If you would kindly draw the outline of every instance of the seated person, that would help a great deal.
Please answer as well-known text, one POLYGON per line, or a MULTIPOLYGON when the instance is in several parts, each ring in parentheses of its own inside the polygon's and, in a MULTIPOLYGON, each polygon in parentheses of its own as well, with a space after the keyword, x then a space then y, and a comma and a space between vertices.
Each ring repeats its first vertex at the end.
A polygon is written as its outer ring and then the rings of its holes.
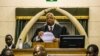
POLYGON ((47 56, 47 53, 45 49, 42 45, 37 45, 34 47, 33 56, 47 56))
POLYGON ((97 45, 93 44, 92 44, 88 46, 86 56, 98 56, 98 54, 99 50, 97 45))
POLYGON ((66 28, 65 27, 61 27, 60 25, 55 23, 55 21, 54 14, 50 12, 46 14, 46 25, 42 26, 42 27, 37 29, 31 41, 33 42, 36 41, 43 42, 42 38, 41 40, 41 36, 42 36, 44 32, 52 32, 55 37, 58 38, 59 38, 60 35, 64 35, 69 34, 66 28))
POLYGON ((10 49, 15 48, 15 45, 11 42, 13 42, 13 39, 11 35, 9 34, 7 35, 6 35, 5 39, 6 45, 4 49, 2 50, 1 55, 3 56, 5 52, 6 49, 10 49))

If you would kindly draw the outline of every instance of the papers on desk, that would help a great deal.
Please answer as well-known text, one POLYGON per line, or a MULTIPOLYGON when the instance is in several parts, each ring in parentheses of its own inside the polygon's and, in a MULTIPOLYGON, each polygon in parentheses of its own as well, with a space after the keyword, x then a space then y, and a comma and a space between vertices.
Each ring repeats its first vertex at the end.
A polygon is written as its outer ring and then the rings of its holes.
POLYGON ((55 38, 52 32, 44 32, 44 33, 41 37, 41 39, 45 42, 53 42, 53 41, 55 38))

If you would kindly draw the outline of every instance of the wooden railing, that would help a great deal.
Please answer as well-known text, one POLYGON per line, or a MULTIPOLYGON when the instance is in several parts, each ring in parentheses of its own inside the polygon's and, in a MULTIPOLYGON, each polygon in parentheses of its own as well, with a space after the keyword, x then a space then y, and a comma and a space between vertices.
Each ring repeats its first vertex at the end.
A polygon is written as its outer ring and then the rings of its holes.
MULTIPOLYGON (((48 54, 48 55, 53 56, 86 56, 86 50, 83 48, 46 48, 46 50, 48 54)), ((14 50, 14 55, 17 56, 33 56, 33 49, 14 49, 13 52, 14 50)))
MULTIPOLYGON (((39 45, 40 44, 44 46, 49 56, 86 56, 86 49, 82 48, 59 48, 59 42, 48 43, 40 42, 33 42, 33 47, 36 45, 39 45)), ((16 56, 33 56, 33 48, 30 49, 15 49, 13 50, 15 55, 16 56)))

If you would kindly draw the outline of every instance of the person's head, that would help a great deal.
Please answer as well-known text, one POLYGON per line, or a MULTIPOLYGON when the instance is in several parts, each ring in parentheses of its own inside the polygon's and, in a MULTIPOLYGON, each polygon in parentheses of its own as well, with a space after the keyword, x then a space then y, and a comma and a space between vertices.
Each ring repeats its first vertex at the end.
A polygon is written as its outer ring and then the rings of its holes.
POLYGON ((13 39, 11 35, 9 34, 5 36, 5 41, 8 46, 10 46, 12 43, 13 39))
POLYGON ((97 45, 93 44, 92 44, 88 46, 87 49, 87 56, 98 56, 98 54, 99 50, 97 45))
POLYGON ((36 56, 47 56, 47 53, 45 49, 42 45, 36 45, 34 48, 33 55, 36 56))
POLYGON ((48 25, 52 26, 53 25, 55 21, 54 14, 50 12, 46 14, 46 21, 48 25))
POLYGON ((14 54, 12 50, 10 49, 6 49, 4 55, 5 56, 14 56, 14 54))

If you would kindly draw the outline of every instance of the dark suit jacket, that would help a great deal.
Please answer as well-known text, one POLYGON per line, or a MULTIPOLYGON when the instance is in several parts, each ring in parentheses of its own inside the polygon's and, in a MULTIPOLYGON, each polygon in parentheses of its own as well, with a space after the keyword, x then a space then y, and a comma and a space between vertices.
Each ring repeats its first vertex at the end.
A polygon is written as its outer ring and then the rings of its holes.
MULTIPOLYGON (((1 56, 5 56, 5 51, 7 50, 7 46, 4 46, 6 47, 2 50, 1 55, 1 56)), ((15 45, 13 43, 11 48, 14 49, 15 47, 15 45)))
MULTIPOLYGON (((66 28, 67 27, 61 27, 60 25, 56 24, 55 23, 54 28, 52 32, 56 38, 59 38, 61 34, 62 35, 69 34, 66 28)), ((33 42, 33 39, 39 34, 37 33, 41 31, 48 32, 49 31, 48 26, 49 25, 46 25, 42 27, 37 29, 36 32, 35 32, 33 37, 31 41, 33 42)), ((41 42, 42 42, 42 40, 38 41, 41 42)))

